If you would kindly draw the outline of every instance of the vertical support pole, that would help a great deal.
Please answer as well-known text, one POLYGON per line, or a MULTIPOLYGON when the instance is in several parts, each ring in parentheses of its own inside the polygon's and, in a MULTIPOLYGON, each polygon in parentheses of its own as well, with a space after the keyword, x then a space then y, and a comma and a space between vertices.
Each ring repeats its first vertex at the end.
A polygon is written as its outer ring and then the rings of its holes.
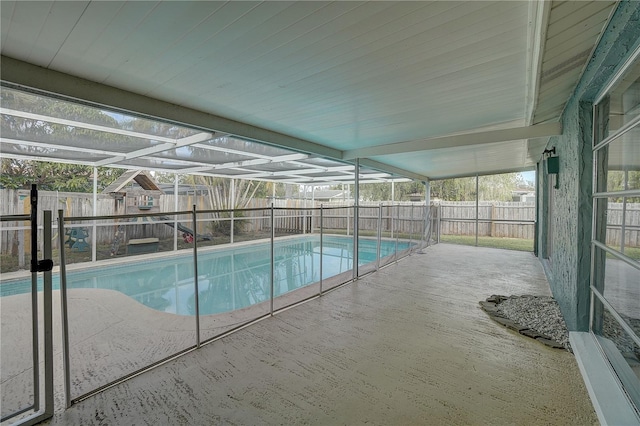
POLYGON ((37 235, 38 229, 37 225, 38 195, 37 186, 33 183, 30 193, 30 207, 31 243, 31 279, 32 325, 33 382, 34 390, 34 407, 35 411, 39 411, 40 407, 40 386, 39 363, 39 322, 38 307, 37 268, 38 264, 37 253, 37 235))
MULTIPOLYGON (((399 232, 396 232, 395 235, 395 260, 397 263, 398 259, 398 244, 399 232)), ((397 204, 396 206, 396 210, 397 218, 396 223, 400 224, 400 218, 399 220, 400 212, 400 204, 397 204)))
POLYGON ((437 213, 436 213, 438 218, 437 225, 437 243, 440 243, 441 237, 441 222, 442 210, 442 206, 440 203, 437 207, 437 213))
POLYGON ((359 259, 358 252, 359 222, 359 158, 356 158, 355 162, 354 185, 354 211, 353 234, 353 277, 355 280, 358 276, 358 265, 359 259))
MULTIPOLYGON (((627 201, 627 197, 623 195, 622 206, 622 212, 621 235, 620 250, 624 255, 625 251, 625 243, 626 239, 625 235, 626 233, 626 221, 627 201)), ((628 168, 625 168, 624 173, 624 180, 623 187, 625 191, 628 190, 628 168)))
POLYGON ((379 270, 380 265, 381 249, 381 240, 382 212, 382 203, 379 203, 378 210, 377 231, 377 235, 376 258, 376 270, 379 270))
POLYGON ((432 225, 431 220, 431 211, 430 207, 431 201, 431 190, 430 181, 428 180, 424 182, 425 188, 425 201, 424 224, 424 230, 423 234, 426 240, 423 242, 423 246, 429 246, 431 238, 432 225))
MULTIPOLYGON (((44 271, 43 293, 44 327, 44 385, 45 399, 44 414, 48 417, 53 416, 54 406, 53 377, 53 329, 52 296, 52 273, 50 268, 44 271)), ((44 259, 52 259, 52 210, 47 210, 43 212, 44 238, 44 259)))
POLYGON ((322 295, 323 293, 323 206, 321 203, 320 208, 320 247, 319 270, 320 278, 319 289, 319 294, 322 295))
POLYGON ((311 211, 310 228, 310 233, 313 233, 314 227, 315 207, 315 190, 316 188, 314 184, 312 187, 312 199, 311 208, 310 213, 311 211))
POLYGON ((60 282, 61 315, 62 329, 62 340, 64 379, 65 408, 71 407, 71 391, 70 368, 69 336, 68 315, 68 305, 66 271, 66 260, 64 246, 65 235, 64 230, 64 210, 58 209, 58 227, 60 262, 59 278, 60 282))
POLYGON ((411 201, 410 216, 410 222, 409 243, 409 255, 413 251, 412 246, 413 241, 414 223, 414 203, 415 202, 411 201))
MULTIPOLYGON (((179 175, 174 173, 174 212, 177 212, 179 209, 179 175)), ((174 221, 173 225, 174 233, 174 251, 177 251, 178 247, 178 216, 174 213, 174 221)), ((194 232, 195 234, 195 229, 194 232)), ((195 240, 195 235, 194 238, 195 240)))
MULTIPOLYGON (((199 296, 198 270, 197 243, 197 239, 196 235, 194 235, 193 241, 194 283, 194 292, 195 290, 194 299, 195 306, 196 328, 196 345, 199 349, 200 345, 200 329, 199 296)), ((193 204, 192 213, 192 227, 194 234, 198 234, 196 233, 197 226, 197 219, 196 206, 197 205, 193 204)))
POLYGON ((346 210, 346 223, 347 221, 346 233, 347 237, 350 233, 350 226, 351 220, 350 213, 350 209, 347 205, 346 210))
MULTIPOLYGON (((98 174, 98 168, 94 166, 93 171, 93 217, 97 216, 97 196, 98 174)), ((95 219, 93 220, 92 242, 92 261, 96 263, 97 257, 97 225, 95 219)))
MULTIPOLYGON (((393 212, 393 206, 395 198, 395 190, 394 181, 391 181, 391 202, 392 210, 393 212)), ((391 232, 390 237, 393 238, 394 236, 394 216, 392 212, 391 222, 391 232)))
POLYGON ((476 223, 475 230, 475 244, 476 248, 478 245, 478 241, 479 221, 479 177, 477 173, 476 176, 476 203, 475 208, 476 206, 475 213, 475 225, 476 223))
POLYGON ((307 224, 309 217, 309 211, 307 210, 308 206, 308 202, 307 193, 309 189, 309 186, 305 185, 305 192, 303 210, 303 221, 302 226, 303 230, 303 234, 307 234, 307 224))
POLYGON ((233 244, 234 242, 234 228, 235 202, 236 197, 235 196, 235 179, 231 179, 230 188, 231 197, 230 204, 229 208, 233 209, 230 213, 230 243, 233 244))
POLYGON ((271 255, 270 270, 270 315, 273 316, 274 308, 274 298, 275 276, 275 259, 274 240, 275 236, 274 227, 274 205, 272 202, 271 207, 270 217, 271 223, 271 227, 270 250, 271 255))

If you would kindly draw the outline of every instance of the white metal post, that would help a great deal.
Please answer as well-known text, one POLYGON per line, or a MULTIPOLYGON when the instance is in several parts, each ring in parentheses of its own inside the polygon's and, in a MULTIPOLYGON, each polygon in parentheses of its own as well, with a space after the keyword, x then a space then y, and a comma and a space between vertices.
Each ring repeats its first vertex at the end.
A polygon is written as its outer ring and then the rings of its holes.
POLYGON ((476 222, 475 231, 475 243, 476 247, 478 246, 478 242, 479 222, 479 177, 477 173, 476 176, 476 206, 476 217, 475 224, 476 222))
POLYGON ((321 203, 320 208, 320 242, 319 265, 320 277, 319 290, 319 294, 322 295, 323 277, 323 206, 321 203))
MULTIPOLYGON (((232 243, 233 245, 234 239, 234 214, 235 214, 234 210, 232 210, 230 214, 230 243, 232 243)), ((235 210, 235 179, 231 179, 231 186, 230 190, 231 196, 231 203, 230 208, 235 210)))
POLYGON ((66 277, 66 261, 64 247, 64 242, 65 238, 64 231, 64 210, 60 209, 58 212, 58 228, 60 252, 60 268, 59 272, 60 290, 61 310, 62 332, 62 346, 64 377, 65 407, 68 408, 71 406, 71 391, 70 368, 69 337, 68 314, 67 282, 66 277))
MULTIPOLYGON (((93 217, 97 216, 97 195, 98 173, 98 168, 94 166, 93 171, 93 217)), ((97 227, 95 219, 93 221, 92 244, 92 260, 94 263, 97 259, 97 227)))
POLYGON ((192 221, 194 237, 193 240, 193 245, 194 279, 194 292, 195 290, 194 299, 195 308, 196 326, 196 346, 200 348, 200 324, 199 301, 199 290, 198 275, 197 242, 197 230, 196 232, 197 220, 196 206, 197 205, 193 204, 192 213, 192 221))
POLYGON ((270 315, 273 316, 274 308, 274 298, 275 276, 275 257, 274 242, 275 234, 274 227, 275 223, 274 218, 274 205, 272 202, 270 216, 271 226, 270 251, 271 255, 270 270, 270 315))
MULTIPOLYGON (((50 269, 44 271, 43 290, 44 336, 44 382, 45 400, 44 415, 48 417, 52 416, 54 411, 53 378, 53 317, 52 294, 52 273, 50 269)), ((47 210, 43 212, 44 238, 44 259, 52 259, 52 210, 47 210)))
POLYGON ((358 277, 358 266, 359 258, 358 253, 359 221, 359 158, 356 158, 354 167, 355 171, 354 176, 355 179, 354 184, 354 210, 353 233, 353 277, 354 279, 358 277))
MULTIPOLYGON (((179 175, 174 173, 174 212, 177 212, 179 209, 178 195, 179 189, 179 175)), ((174 213, 174 222, 173 226, 174 230, 174 251, 177 251, 178 247, 178 216, 174 213)), ((195 234, 195 229, 194 232, 195 234)))

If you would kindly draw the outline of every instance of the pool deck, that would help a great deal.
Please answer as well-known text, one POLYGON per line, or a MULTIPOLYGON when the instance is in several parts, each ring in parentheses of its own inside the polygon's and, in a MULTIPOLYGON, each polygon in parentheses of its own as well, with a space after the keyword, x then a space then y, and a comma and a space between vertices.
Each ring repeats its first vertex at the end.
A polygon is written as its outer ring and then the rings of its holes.
MULTIPOLYGON (((58 425, 128 424, 179 425, 230 424, 363 424, 386 425, 439 424, 598 424, 573 354, 550 348, 507 329, 491 320, 480 308, 478 302, 493 294, 551 294, 539 261, 531 253, 439 244, 343 287, 250 326, 91 397, 62 412, 59 396, 55 417, 45 424, 58 425)), ((110 329, 96 324, 117 323, 122 315, 138 315, 120 305, 120 297, 106 297, 98 302, 84 298, 88 313, 77 314, 92 318, 96 333, 108 333, 110 329)), ((118 352, 114 349, 109 362, 117 363, 118 352)), ((153 321, 152 312, 146 312, 143 321, 153 321)), ((189 333, 180 334, 186 341, 189 333)))

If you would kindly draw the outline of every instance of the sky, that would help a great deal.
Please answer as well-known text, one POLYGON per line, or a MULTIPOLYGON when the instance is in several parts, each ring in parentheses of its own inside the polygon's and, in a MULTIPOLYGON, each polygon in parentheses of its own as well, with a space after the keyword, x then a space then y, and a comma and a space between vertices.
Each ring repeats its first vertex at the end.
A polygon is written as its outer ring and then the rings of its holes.
POLYGON ((527 172, 522 172, 520 173, 527 182, 530 182, 535 183, 535 171, 525 171, 527 172))

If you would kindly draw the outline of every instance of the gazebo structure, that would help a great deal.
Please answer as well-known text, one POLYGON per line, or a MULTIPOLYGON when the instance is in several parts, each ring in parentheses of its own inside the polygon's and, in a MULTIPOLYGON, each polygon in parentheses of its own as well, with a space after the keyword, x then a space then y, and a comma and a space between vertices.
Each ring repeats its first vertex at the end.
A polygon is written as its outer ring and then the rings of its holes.
MULTIPOLYGON (((608 1, 312 2, 200 2, 76 1, 30 2, 1 1, 2 157, 123 168, 129 170, 173 173, 176 177, 187 174, 312 185, 353 183, 356 212, 359 183, 410 180, 425 182, 427 204, 432 180, 536 170, 536 254, 569 329, 574 352, 598 418, 602 423, 640 423, 640 374, 636 354, 640 345, 640 260, 633 254, 635 230, 628 219, 631 205, 640 201, 640 3, 633 0, 608 1), (66 129, 70 137, 57 140, 46 128, 66 129), (91 111, 104 112, 109 119, 97 120, 91 111)), ((52 416, 52 384, 46 382, 46 407, 28 422, 52 416)), ((352 226, 357 254, 357 213, 352 226)), ((282 274, 302 272, 282 267, 282 274)))

